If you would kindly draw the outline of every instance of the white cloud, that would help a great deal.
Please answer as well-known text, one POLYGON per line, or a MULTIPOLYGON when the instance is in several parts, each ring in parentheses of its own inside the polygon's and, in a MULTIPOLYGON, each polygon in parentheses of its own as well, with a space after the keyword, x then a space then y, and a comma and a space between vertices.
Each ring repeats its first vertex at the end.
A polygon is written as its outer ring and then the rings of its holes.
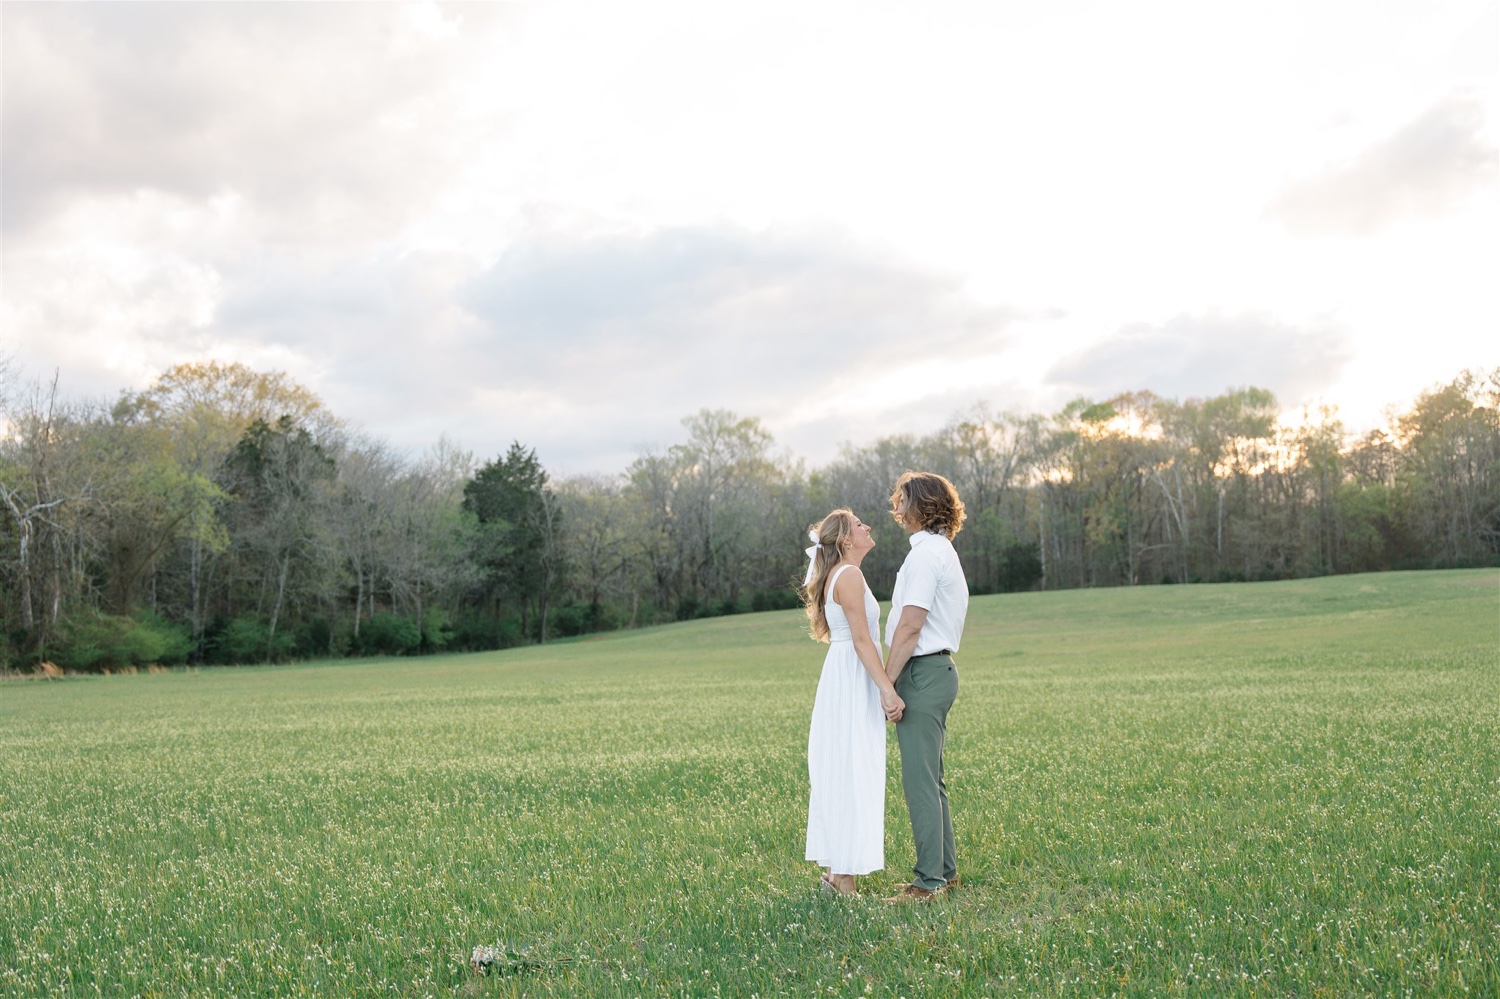
POLYGON ((1235 387, 1257 387, 1271 390, 1283 406, 1298 406, 1333 384, 1352 354, 1346 331, 1329 324, 1290 325, 1266 314, 1209 315, 1180 315, 1160 325, 1131 324, 1094 345, 1060 360, 1048 373, 1047 381, 1099 398, 1134 390, 1149 390, 1168 398, 1209 397, 1235 387))
POLYGON ((1274 199, 1267 211, 1297 234, 1367 236, 1404 217, 1438 215, 1455 209, 1476 189, 1495 181, 1500 154, 1483 136, 1484 110, 1474 99, 1452 98, 1442 101, 1352 159, 1321 174, 1293 183, 1274 199))
POLYGON ((7 6, 5 33, 5 228, 10 234, 40 224, 74 198, 156 191, 201 200, 232 193, 249 201, 267 237, 348 241, 388 233, 430 200, 435 180, 456 169, 454 137, 467 134, 467 124, 457 119, 448 88, 452 71, 471 55, 453 36, 416 14, 426 8, 389 4, 41 4, 7 6))
POLYGON ((496 400, 515 399, 511 417, 534 424, 533 441, 555 433, 558 446, 571 452, 611 440, 619 447, 674 439, 679 418, 702 407, 732 408, 787 430, 828 415, 808 401, 845 398, 844 425, 878 405, 923 398, 932 390, 919 374, 889 381, 903 367, 935 358, 956 366, 966 358, 999 350, 1015 313, 974 303, 954 280, 875 253, 828 233, 750 231, 726 225, 579 240, 544 240, 517 248, 470 282, 463 298, 486 332, 463 349, 464 365, 496 400))

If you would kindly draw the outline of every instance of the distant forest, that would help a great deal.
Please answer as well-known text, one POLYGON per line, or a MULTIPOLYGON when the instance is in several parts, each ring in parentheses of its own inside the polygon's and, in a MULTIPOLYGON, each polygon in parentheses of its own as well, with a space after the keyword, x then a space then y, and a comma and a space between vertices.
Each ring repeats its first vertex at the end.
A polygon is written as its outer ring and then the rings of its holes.
POLYGON ((417 459, 352 430, 286 375, 215 363, 182 365, 111 405, 64 404, 45 384, 4 399, 0 482, 0 668, 109 671, 161 664, 278 662, 296 659, 490 649, 629 626, 796 606, 807 526, 841 505, 873 524, 878 545, 864 565, 877 596, 886 597, 908 545, 887 512, 890 487, 904 469, 936 470, 956 483, 969 517, 956 542, 974 593, 1278 579, 1339 572, 1500 565, 1500 372, 1467 372, 1422 396, 1384 429, 1354 438, 1330 410, 1285 427, 1271 392, 1243 387, 1209 399, 1169 400, 1144 391, 1072 403, 1053 415, 1020 415, 978 407, 927 436, 895 436, 843 449, 838 459, 816 470, 781 452, 759 419, 708 409, 684 418, 681 443, 642 453, 618 475, 555 480, 525 441, 481 461, 442 442, 417 459))

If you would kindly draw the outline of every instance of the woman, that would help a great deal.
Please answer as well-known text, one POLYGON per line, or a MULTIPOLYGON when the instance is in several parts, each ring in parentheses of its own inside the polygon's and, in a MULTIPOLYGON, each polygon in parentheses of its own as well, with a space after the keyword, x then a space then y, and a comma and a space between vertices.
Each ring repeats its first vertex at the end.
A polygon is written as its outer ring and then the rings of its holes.
POLYGON ((812 713, 808 753, 810 796, 805 858, 823 865, 822 890, 843 895, 856 894, 857 876, 883 868, 886 720, 898 720, 904 706, 885 670, 878 641, 878 606, 858 566, 874 545, 871 530, 847 509, 836 509, 810 530, 809 568, 801 591, 814 638, 829 643, 812 713))
POLYGON ((916 859, 911 882, 888 902, 928 901, 958 884, 953 829, 944 774, 944 754, 947 716, 958 692, 958 675, 952 655, 959 649, 968 603, 967 581, 952 542, 965 521, 964 505, 950 481, 936 473, 907 471, 900 477, 890 497, 893 517, 909 533, 910 550, 897 577, 887 622, 887 673, 906 705, 897 731, 904 793, 912 827, 916 859))

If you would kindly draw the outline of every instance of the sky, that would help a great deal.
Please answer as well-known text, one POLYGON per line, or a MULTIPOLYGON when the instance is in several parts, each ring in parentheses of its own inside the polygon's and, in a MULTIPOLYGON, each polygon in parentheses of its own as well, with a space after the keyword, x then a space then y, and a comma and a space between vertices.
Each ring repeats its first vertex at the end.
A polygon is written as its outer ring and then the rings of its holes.
POLYGON ((66 397, 109 400, 182 362, 216 360, 289 373, 350 425, 413 455, 444 439, 486 461, 520 440, 555 474, 619 473, 640 453, 684 440, 683 418, 707 407, 759 418, 784 450, 816 466, 888 434, 928 434, 981 402, 994 411, 1054 413, 1071 400, 1145 389, 1179 400, 1251 385, 1272 390, 1287 413, 1332 405, 1351 430, 1365 430, 1466 369, 1500 366, 1499 2, 1352 0, 1274 2, 812 3, 1 3, 0 350, 15 379, 58 380, 66 397))

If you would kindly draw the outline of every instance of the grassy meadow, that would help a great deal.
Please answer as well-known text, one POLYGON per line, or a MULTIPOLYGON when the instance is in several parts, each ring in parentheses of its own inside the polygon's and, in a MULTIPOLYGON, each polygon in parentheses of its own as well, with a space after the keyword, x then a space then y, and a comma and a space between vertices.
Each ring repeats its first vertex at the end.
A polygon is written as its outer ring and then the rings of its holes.
POLYGON ((823 648, 806 639, 796 611, 704 620, 507 653, 0 683, 0 994, 9 995, 1002 995, 1500 995, 1500 571, 1375 574, 1290 582, 984 596, 972 600, 946 757, 964 887, 929 906, 886 907, 878 898, 902 884, 912 853, 891 737, 885 872, 862 879, 861 899, 820 897, 816 869, 801 860, 806 801, 805 738, 823 648), (491 975, 476 976, 467 964, 476 944, 502 948, 491 975))

